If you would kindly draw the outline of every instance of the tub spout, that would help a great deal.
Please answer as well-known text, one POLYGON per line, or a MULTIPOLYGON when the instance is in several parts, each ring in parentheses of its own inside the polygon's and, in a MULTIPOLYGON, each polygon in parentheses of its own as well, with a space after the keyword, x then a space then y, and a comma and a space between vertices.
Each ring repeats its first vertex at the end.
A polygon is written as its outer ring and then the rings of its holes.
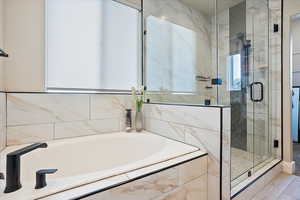
POLYGON ((45 143, 36 143, 34 144, 7 154, 6 171, 6 187, 4 193, 8 193, 13 192, 21 188, 20 175, 20 158, 21 156, 34 150, 40 148, 47 148, 47 144, 45 143))

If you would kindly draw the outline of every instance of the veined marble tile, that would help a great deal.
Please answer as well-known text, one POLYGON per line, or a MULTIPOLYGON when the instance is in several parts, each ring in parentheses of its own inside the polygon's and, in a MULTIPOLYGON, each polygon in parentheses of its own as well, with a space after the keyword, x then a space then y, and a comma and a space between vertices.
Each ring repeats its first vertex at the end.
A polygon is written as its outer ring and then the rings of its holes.
POLYGON ((141 0, 115 0, 117 1, 130 6, 135 8, 141 10, 141 0))
POLYGON ((54 137, 54 125, 52 124, 42 124, 38 125, 31 125, 21 126, 7 127, 7 144, 8 146, 21 144, 38 142, 52 140, 54 137))
POLYGON ((190 106, 167 105, 158 105, 148 104, 145 109, 145 116, 156 119, 187 125, 211 130, 215 130, 220 131, 220 110, 217 108, 204 107, 190 106))
POLYGON ((207 156, 194 160, 179 166, 179 184, 182 185, 187 183, 205 174, 207 174, 208 171, 207 170, 208 165, 207 164, 207 156))
POLYGON ((91 113, 91 119, 99 119, 112 118, 124 116, 125 113, 128 108, 132 109, 133 107, 133 101, 130 95, 104 95, 95 94, 91 95, 91 105, 90 109, 91 113))
POLYGON ((161 120, 161 116, 162 114, 161 110, 160 110, 158 105, 154 104, 144 104, 143 109, 144 116, 148 118, 158 119, 161 120))
POLYGON ((156 199, 154 200, 208 200, 207 193, 207 175, 204 175, 199 178, 186 184, 164 196, 156 199))
POLYGON ((207 152, 208 154, 208 199, 211 200, 216 200, 220 198, 220 190, 219 192, 220 184, 220 132, 211 131, 207 130, 203 130, 198 128, 188 127, 186 127, 186 135, 185 142, 189 144, 191 144, 198 147, 202 150, 207 152))
POLYGON ((7 105, 7 122, 8 126, 19 125, 25 125, 46 123, 61 122, 70 121, 89 120, 89 95, 58 94, 8 94, 7 97, 8 100, 7 105))
MULTIPOLYGON (((128 179, 126 175, 121 175, 109 178, 90 184, 86 185, 76 188, 59 193, 50 196, 42 199, 45 200, 60 200, 71 199, 75 199, 82 195, 90 193, 98 190, 102 188, 108 187, 112 185, 116 184, 120 182, 127 181, 128 179)), ((107 191, 99 193, 96 194, 82 199, 86 200, 112 200, 110 197, 110 193, 108 189, 107 191)))
POLYGON ((157 105, 156 107, 159 112, 161 116, 161 120, 167 121, 171 122, 176 123, 186 124, 186 120, 184 116, 184 112, 187 108, 189 106, 185 106, 167 105, 157 105))
POLYGON ((110 118, 112 119, 92 120, 77 122, 56 123, 55 126, 55 139, 63 138, 67 138, 74 137, 91 135, 96 134, 112 132, 116 132, 120 131, 120 122, 119 118, 110 118))
POLYGON ((200 107, 187 106, 184 110, 184 117, 186 124, 192 126, 197 127, 203 129, 213 130, 216 131, 220 131, 220 123, 221 125, 220 116, 220 109, 218 108, 204 107, 200 107))
POLYGON ((206 152, 216 160, 220 160, 220 132, 207 130, 198 128, 190 127, 186 126, 185 129, 185 143, 190 144, 197 147, 206 152))
POLYGON ((135 181, 113 189, 111 191, 111 199, 119 200, 148 200, 159 197, 160 196, 175 189, 178 185, 178 168, 175 167, 149 176, 135 181))
POLYGON ((184 126, 179 124, 174 123, 150 118, 145 118, 145 129, 153 133, 175 140, 180 141, 184 141, 185 135, 184 130, 184 126))

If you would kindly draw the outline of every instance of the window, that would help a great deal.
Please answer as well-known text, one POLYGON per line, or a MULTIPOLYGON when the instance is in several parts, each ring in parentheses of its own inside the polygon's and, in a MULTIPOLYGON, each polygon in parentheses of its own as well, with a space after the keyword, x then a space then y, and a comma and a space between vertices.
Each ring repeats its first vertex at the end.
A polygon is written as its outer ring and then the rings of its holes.
POLYGON ((240 54, 236 54, 229 57, 228 66, 229 66, 228 75, 228 90, 231 91, 237 91, 241 90, 241 56, 240 54))
POLYGON ((116 2, 111 0, 47 0, 47 9, 46 13, 47 25, 46 33, 47 43, 46 56, 47 74, 46 87, 52 89, 87 89, 124 90, 130 90, 132 86, 137 86, 139 78, 141 58, 140 54, 141 44, 140 12, 135 9, 116 2))

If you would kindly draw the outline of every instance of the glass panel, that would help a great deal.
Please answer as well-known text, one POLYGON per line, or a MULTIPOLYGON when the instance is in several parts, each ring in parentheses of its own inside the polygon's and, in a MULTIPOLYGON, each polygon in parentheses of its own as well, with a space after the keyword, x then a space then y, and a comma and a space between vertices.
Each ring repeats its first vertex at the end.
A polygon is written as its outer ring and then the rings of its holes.
POLYGON ((195 31, 153 16, 149 16, 146 20, 147 30, 147 60, 146 65, 148 66, 147 71, 148 76, 146 85, 148 86, 148 91, 154 91, 159 92, 160 90, 172 92, 188 92, 192 93, 196 92, 197 83, 195 77, 196 71, 195 64, 197 60, 197 35, 195 31))
POLYGON ((270 11, 269 0, 248 0, 236 2, 232 1, 227 2, 228 8, 223 8, 224 2, 220 0, 218 6, 218 23, 219 33, 218 37, 219 45, 219 76, 225 79, 226 86, 219 86, 218 90, 220 102, 230 102, 232 108, 231 113, 232 124, 231 125, 231 142, 232 146, 231 153, 231 174, 232 186, 235 186, 275 159, 280 158, 281 153, 280 146, 280 116, 279 112, 280 108, 280 84, 278 75, 280 75, 280 49, 281 43, 280 36, 280 32, 275 33, 273 29, 273 24, 280 24, 280 16, 274 12, 270 11), (278 140, 279 148, 274 148, 274 140, 278 140), (228 60, 226 69, 223 68, 226 59, 226 55, 228 60), (240 65, 238 64, 238 59, 240 59, 240 65), (236 70, 239 66, 241 70, 236 70), (241 76, 236 75, 241 72, 241 76), (227 69, 227 78, 225 75, 227 69))
POLYGON ((254 170, 258 170, 267 163, 273 160, 272 153, 272 143, 269 130, 269 9, 268 0, 250 0, 249 3, 249 7, 247 8, 252 19, 252 24, 253 52, 254 58, 253 63, 254 77, 254 81, 258 83, 254 85, 254 98, 262 100, 254 103, 254 119, 253 123, 254 129, 254 170))
POLYGON ((146 33, 145 38, 145 52, 144 56, 145 60, 144 64, 145 74, 144 81, 147 87, 147 91, 148 99, 152 102, 161 102, 191 104, 204 104, 205 100, 210 100, 212 104, 217 104, 217 87, 212 84, 212 79, 217 78, 216 39, 215 1, 209 0, 144 0, 144 21, 146 33))
POLYGON ((251 41, 248 36, 248 28, 247 23, 248 18, 246 10, 247 6, 247 1, 228 1, 227 4, 221 0, 218 3, 218 37, 219 44, 218 49, 219 55, 218 59, 219 73, 219 77, 224 80, 224 85, 219 86, 218 90, 219 96, 219 102, 222 104, 231 104, 231 142, 232 146, 231 151, 231 178, 233 186, 248 178, 248 171, 251 171, 253 167, 253 123, 250 122, 253 120, 253 104, 250 100, 250 90, 249 85, 253 82, 252 63, 251 58, 253 58, 251 47, 251 41))

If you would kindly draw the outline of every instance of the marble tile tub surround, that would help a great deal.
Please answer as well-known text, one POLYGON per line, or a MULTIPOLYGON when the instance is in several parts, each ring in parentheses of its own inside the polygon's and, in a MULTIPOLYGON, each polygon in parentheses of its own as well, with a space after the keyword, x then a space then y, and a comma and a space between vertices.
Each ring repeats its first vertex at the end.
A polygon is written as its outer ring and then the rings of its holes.
POLYGON ((195 146, 208 153, 208 199, 212 200, 221 199, 220 188, 221 187, 220 180, 222 175, 222 199, 226 200, 230 198, 230 119, 230 108, 226 107, 213 107, 193 106, 177 105, 155 104, 146 104, 144 107, 145 129, 150 132, 195 146), (221 138, 222 140, 222 155, 221 157, 221 138), (223 113, 223 117, 221 117, 221 113, 223 113), (220 122, 223 118, 223 123, 220 122), (221 165, 223 169, 221 170, 221 165))
MULTIPOLYGON (((152 200, 173 200, 177 199, 179 200, 183 199, 188 200, 208 200, 207 193, 207 156, 206 156, 189 162, 154 174, 141 179, 138 179, 134 181, 94 195, 82 199, 86 200, 152 200)), ((139 173, 135 172, 127 174, 129 179, 135 179, 139 173)))
POLYGON ((97 134, 116 132, 124 130, 125 126, 125 108, 133 108, 131 95, 99 94, 60 94, 38 93, 7 93, 7 146, 28 143, 64 138, 83 136, 97 134))

